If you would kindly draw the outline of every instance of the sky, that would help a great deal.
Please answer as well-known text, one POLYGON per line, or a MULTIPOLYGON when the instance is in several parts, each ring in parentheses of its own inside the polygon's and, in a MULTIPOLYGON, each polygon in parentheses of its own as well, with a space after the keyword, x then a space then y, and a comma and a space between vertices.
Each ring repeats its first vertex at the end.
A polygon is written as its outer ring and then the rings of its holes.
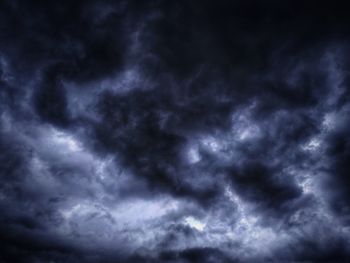
POLYGON ((0 263, 137 263, 316 262, 350 262, 350 71, 350 19, 346 6, 339 1, 324 1, 162 0, 98 0, 45 1, 41 0, 2 0, 0 4, 0 263))

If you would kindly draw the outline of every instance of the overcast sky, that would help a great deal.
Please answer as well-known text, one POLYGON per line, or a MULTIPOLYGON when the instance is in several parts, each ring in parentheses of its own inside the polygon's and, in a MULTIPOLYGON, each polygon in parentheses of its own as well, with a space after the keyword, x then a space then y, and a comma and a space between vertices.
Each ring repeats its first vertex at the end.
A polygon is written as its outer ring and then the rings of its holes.
POLYGON ((171 263, 266 262, 350 262, 350 257, 350 34, 350 18, 348 9, 335 1, 325 4, 321 1, 159 0, 91 1, 2 0, 0 4, 0 263, 108 263, 167 262, 171 263))

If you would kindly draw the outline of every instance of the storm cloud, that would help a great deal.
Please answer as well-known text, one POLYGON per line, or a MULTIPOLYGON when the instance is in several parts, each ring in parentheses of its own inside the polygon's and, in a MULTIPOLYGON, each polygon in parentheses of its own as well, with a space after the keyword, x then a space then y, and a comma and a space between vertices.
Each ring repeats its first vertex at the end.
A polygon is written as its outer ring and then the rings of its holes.
POLYGON ((139 1, 86 0, 76 1, 4 0, 0 5, 0 262, 88 262, 343 262, 350 261, 350 141, 349 36, 350 20, 346 7, 338 3, 322 3, 318 1, 165 1, 161 0, 139 1))

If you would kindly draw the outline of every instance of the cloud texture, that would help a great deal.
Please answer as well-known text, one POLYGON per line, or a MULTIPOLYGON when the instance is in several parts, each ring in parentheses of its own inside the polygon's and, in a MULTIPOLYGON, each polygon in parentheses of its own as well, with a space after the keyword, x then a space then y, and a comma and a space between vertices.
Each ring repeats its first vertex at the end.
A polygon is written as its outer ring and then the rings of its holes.
POLYGON ((160 0, 142 1, 39 1, 4 0, 0 5, 0 262, 65 262, 70 263, 123 262, 346 262, 350 260, 350 162, 349 16, 346 8, 339 3, 324 4, 318 1, 164 1, 160 0))

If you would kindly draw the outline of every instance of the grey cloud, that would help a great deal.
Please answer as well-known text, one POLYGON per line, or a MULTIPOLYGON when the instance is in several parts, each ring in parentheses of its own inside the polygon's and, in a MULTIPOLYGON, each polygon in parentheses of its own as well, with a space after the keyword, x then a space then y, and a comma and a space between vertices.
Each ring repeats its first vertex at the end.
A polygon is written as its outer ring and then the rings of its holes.
POLYGON ((349 192, 348 173, 349 145, 348 32, 349 18, 342 4, 294 1, 280 2, 208 1, 61 1, 56 3, 35 0, 31 1, 1 1, 0 6, 0 206, 0 262, 221 262, 298 261, 345 261, 349 259, 349 192))

